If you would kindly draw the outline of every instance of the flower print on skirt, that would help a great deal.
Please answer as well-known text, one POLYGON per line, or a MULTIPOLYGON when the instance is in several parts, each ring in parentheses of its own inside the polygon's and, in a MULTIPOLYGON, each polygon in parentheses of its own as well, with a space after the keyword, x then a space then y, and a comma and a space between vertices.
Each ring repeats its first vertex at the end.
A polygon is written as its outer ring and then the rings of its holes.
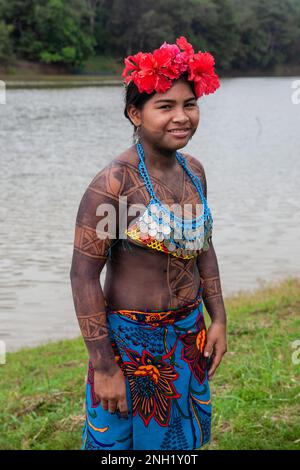
POLYGON ((95 398, 93 384, 94 371, 90 360, 86 388, 86 418, 82 434, 82 450, 190 450, 197 449, 210 442, 212 406, 208 379, 207 360, 204 356, 207 332, 203 315, 203 303, 200 290, 194 302, 178 309, 162 311, 111 310, 107 307, 110 336, 116 360, 125 375, 127 400, 129 411, 128 419, 122 418, 118 411, 112 414, 102 408, 95 398))

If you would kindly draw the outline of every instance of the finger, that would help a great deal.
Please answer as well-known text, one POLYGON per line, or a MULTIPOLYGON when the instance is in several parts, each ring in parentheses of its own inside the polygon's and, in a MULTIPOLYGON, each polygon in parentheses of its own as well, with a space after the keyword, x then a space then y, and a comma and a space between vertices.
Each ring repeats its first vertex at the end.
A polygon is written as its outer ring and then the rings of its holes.
POLYGON ((104 399, 102 399, 101 404, 102 407, 105 411, 108 410, 108 401, 104 399))
POLYGON ((96 393, 93 387, 93 391, 96 403, 98 404, 101 403, 101 397, 97 394, 96 393))
POLYGON ((128 408, 126 399, 122 400, 119 400, 118 404, 118 408, 120 412, 122 418, 128 418, 128 408))
POLYGON ((108 403, 108 409, 110 413, 115 413, 116 409, 117 401, 115 400, 109 400, 108 403))
POLYGON ((214 346, 212 342, 208 341, 207 342, 205 346, 204 353, 205 358, 206 357, 210 357, 212 355, 213 351, 213 346, 214 346))
POLYGON ((210 368, 208 372, 209 379, 211 379, 216 370, 220 363, 222 358, 222 355, 220 354, 216 354, 213 358, 210 368))
POLYGON ((101 398, 97 395, 95 393, 95 402, 98 406, 101 402, 101 398))

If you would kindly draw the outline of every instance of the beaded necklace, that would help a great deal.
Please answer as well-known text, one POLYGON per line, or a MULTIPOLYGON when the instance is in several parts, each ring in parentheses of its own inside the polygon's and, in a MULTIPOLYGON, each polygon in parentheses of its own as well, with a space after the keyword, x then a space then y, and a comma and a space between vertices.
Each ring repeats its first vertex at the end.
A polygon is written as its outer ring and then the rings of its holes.
POLYGON ((126 232, 134 238, 150 242, 150 246, 172 254, 177 257, 190 258, 198 255, 197 250, 204 249, 208 249, 208 240, 211 235, 213 221, 210 210, 203 192, 201 183, 198 177, 191 172, 187 165, 184 157, 180 152, 176 151, 176 159, 191 179, 196 188, 201 200, 203 208, 203 212, 200 216, 190 219, 179 217, 163 205, 155 193, 145 163, 144 151, 141 143, 136 143, 136 149, 139 156, 139 172, 147 190, 150 196, 150 201, 145 212, 139 218, 136 224, 133 232, 126 232), (138 230, 140 236, 137 236, 136 230, 138 230))

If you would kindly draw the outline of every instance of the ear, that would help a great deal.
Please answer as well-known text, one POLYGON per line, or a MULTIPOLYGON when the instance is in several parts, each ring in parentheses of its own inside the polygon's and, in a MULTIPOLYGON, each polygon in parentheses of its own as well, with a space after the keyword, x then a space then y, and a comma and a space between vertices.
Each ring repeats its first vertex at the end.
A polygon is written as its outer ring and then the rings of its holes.
POLYGON ((136 106, 131 104, 127 108, 127 113, 132 123, 137 127, 141 125, 141 112, 136 106))

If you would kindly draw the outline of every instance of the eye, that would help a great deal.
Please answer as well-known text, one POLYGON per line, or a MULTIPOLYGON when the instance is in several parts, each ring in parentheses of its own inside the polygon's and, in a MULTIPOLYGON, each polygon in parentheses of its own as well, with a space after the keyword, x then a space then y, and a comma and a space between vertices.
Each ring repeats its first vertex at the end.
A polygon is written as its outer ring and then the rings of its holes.
MULTIPOLYGON (((168 105, 164 105, 159 108, 160 109, 170 108, 172 106, 168 105)), ((193 107, 197 105, 194 103, 187 103, 186 106, 191 106, 193 107)))

